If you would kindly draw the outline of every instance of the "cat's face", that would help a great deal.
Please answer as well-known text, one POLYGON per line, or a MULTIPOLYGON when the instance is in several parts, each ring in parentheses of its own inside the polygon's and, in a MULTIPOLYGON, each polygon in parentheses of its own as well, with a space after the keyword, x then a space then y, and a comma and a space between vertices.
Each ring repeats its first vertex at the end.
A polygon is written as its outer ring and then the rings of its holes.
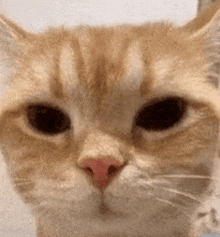
MULTIPOLYGON (((1 20, 1 51, 5 58, 5 67, 1 67, 2 73, 9 82, 10 86, 1 101, 0 128, 1 135, 0 142, 10 174, 17 190, 35 214, 38 225, 38 236, 115 236, 125 237, 188 236, 195 216, 195 210, 211 193, 211 178, 215 171, 219 126, 219 99, 216 87, 216 65, 210 56, 216 48, 210 41, 205 28, 213 20, 201 19, 183 28, 178 28, 167 23, 141 26, 102 28, 81 28, 72 30, 54 29, 42 34, 32 35, 11 24, 4 16, 1 20)), ((219 12, 215 11, 212 18, 219 12)))

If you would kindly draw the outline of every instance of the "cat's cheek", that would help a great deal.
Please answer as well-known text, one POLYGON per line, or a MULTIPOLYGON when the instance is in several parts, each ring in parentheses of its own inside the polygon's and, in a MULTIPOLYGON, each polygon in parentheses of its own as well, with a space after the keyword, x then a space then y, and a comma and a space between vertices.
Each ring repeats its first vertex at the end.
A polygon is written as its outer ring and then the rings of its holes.
POLYGON ((101 192, 93 185, 91 180, 80 170, 74 169, 70 169, 65 172, 66 179, 62 181, 53 180, 49 179, 45 176, 39 175, 34 177, 35 183, 34 193, 38 199, 42 201, 39 206, 35 206, 34 210, 40 213, 42 209, 47 210, 51 209, 58 210, 66 210, 70 213, 76 217, 81 218, 86 215, 90 215, 98 210, 98 208, 101 203, 101 192))

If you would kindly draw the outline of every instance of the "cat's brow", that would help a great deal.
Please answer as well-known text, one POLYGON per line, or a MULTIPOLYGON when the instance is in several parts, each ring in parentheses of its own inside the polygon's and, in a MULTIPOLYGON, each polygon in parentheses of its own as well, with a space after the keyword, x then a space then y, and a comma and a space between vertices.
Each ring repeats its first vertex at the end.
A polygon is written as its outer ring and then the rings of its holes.
POLYGON ((66 45, 62 47, 59 60, 59 69, 60 77, 59 75, 60 84, 62 84, 62 86, 60 88, 58 84, 54 85, 54 92, 58 92, 58 95, 60 95, 64 93, 71 94, 72 90, 77 87, 78 82, 78 78, 76 62, 75 53, 73 49, 70 45, 68 42, 66 45))
POLYGON ((138 42, 135 42, 130 45, 127 51, 124 62, 125 70, 126 72, 124 77, 123 77, 118 85, 120 89, 124 90, 126 89, 130 91, 138 91, 140 90, 142 84, 142 87, 146 87, 148 88, 144 88, 144 93, 148 92, 150 88, 149 89, 151 78, 149 77, 144 77, 144 67, 145 67, 142 56, 140 50, 138 42))
MULTIPOLYGON (((149 76, 148 71, 144 73, 144 64, 138 40, 134 40, 133 42, 128 38, 126 42, 122 42, 117 37, 117 32, 105 44, 101 43, 94 49, 92 43, 88 43, 88 42, 92 41, 93 34, 91 33, 86 35, 87 39, 85 43, 85 38, 80 37, 74 40, 78 45, 66 43, 61 50, 59 62, 60 75, 59 78, 64 88, 64 92, 71 93, 76 88, 77 84, 81 84, 91 95, 91 92, 95 98, 98 94, 99 100, 114 87, 124 91, 128 90, 133 92, 141 89, 141 84, 145 94, 149 91, 152 77, 149 76), (144 78, 144 74, 148 74, 148 76, 144 78), (110 42, 114 40, 114 45, 110 42), (88 45, 84 46, 87 41, 88 45), (112 47, 112 50, 108 49, 112 47)), ((55 96, 62 94, 62 88, 57 84, 53 83, 53 92, 55 96)), ((100 42, 97 38, 97 44, 100 42)))

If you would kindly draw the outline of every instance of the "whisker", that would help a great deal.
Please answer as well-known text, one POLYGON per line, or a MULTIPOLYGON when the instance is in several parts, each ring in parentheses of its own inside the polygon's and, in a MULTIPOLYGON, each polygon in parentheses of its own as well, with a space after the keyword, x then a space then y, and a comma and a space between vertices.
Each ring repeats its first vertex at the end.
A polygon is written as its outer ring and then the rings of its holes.
POLYGON ((161 187, 159 188, 162 188, 172 193, 173 193, 184 196, 185 197, 189 198, 200 203, 202 202, 196 198, 197 197, 190 194, 183 192, 173 189, 161 187))
POLYGON ((219 182, 219 178, 213 177, 204 176, 200 175, 160 175, 160 177, 171 178, 183 178, 198 179, 203 179, 218 180, 219 182))
POLYGON ((164 199, 158 198, 154 198, 159 201, 170 205, 186 215, 189 219, 191 219, 190 215, 187 213, 185 208, 183 208, 179 205, 164 199))
POLYGON ((189 193, 182 192, 178 190, 173 189, 161 186, 158 186, 154 184, 150 183, 146 183, 146 186, 141 186, 147 189, 149 187, 153 187, 151 188, 155 189, 157 188, 166 190, 167 192, 174 193, 178 195, 180 195, 191 199, 192 200, 197 201, 195 202, 201 203, 201 202, 198 198, 197 196, 189 194, 189 193))

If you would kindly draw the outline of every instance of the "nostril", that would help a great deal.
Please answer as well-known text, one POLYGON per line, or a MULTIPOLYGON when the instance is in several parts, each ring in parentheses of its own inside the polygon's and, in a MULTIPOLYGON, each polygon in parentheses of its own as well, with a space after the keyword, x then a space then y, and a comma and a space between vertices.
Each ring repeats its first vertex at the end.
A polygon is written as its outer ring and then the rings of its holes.
POLYGON ((92 176, 94 176, 94 174, 91 168, 87 167, 86 166, 85 171, 92 176))
POLYGON ((114 174, 118 171, 118 168, 116 166, 112 165, 110 165, 108 169, 108 175, 110 176, 114 174))
POLYGON ((81 165, 84 171, 89 175, 99 188, 101 190, 103 190, 109 183, 114 176, 119 170, 122 166, 122 165, 120 162, 115 159, 111 158, 104 158, 100 159, 88 158, 89 159, 85 159, 84 162, 81 163, 81 165))

